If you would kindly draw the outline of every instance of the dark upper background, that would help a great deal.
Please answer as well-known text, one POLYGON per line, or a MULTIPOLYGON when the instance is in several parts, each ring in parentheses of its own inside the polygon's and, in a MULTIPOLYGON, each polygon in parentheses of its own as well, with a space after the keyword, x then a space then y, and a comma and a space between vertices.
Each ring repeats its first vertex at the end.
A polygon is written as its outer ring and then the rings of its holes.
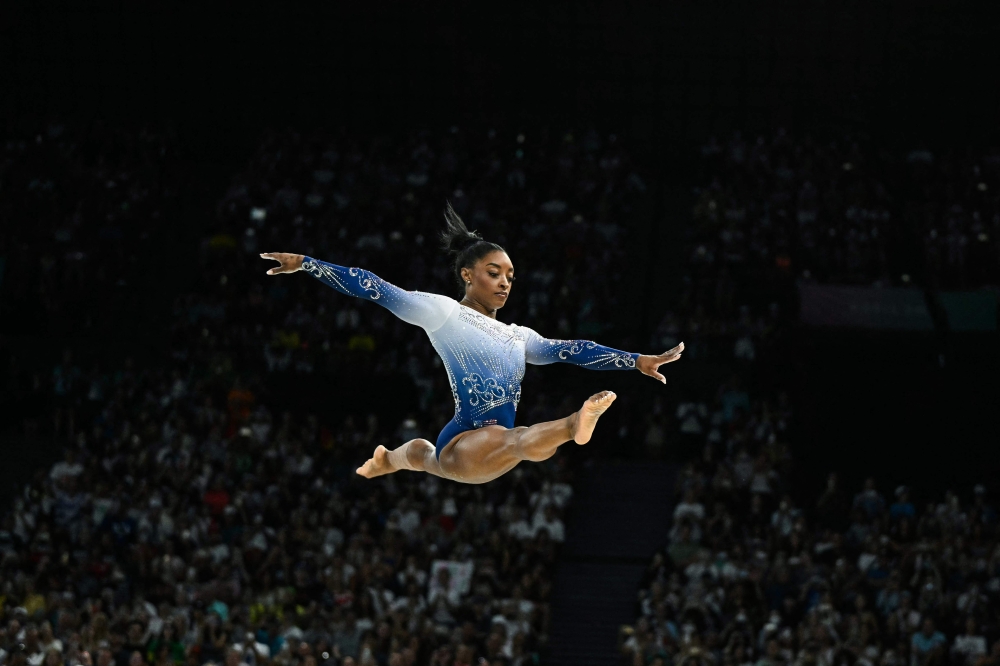
POLYGON ((53 111, 128 120, 167 117, 202 131, 203 152, 227 160, 227 149, 254 142, 253 132, 266 124, 348 123, 399 126, 421 121, 481 121, 512 114, 533 118, 585 118, 609 123, 639 139, 666 164, 679 168, 679 154, 659 152, 735 127, 751 130, 782 124, 792 129, 847 125, 879 133, 892 140, 925 139, 976 143, 996 138, 998 23, 984 2, 655 2, 433 3, 427 8, 404 2, 228 4, 156 2, 8 3, 0 27, 2 110, 4 119, 21 124, 53 111))
MULTIPOLYGON (((348 127, 363 132, 457 123, 484 127, 499 118, 551 124, 590 122, 623 135, 655 186, 656 201, 635 251, 640 306, 670 291, 678 278, 673 236, 686 223, 691 201, 690 163, 696 147, 713 133, 769 131, 778 126, 820 134, 848 129, 897 147, 987 147, 997 144, 1000 92, 997 82, 1000 24, 985 2, 771 2, 728 3, 572 2, 419 5, 393 2, 203 6, 195 3, 8 3, 0 12, 0 126, 6 135, 32 129, 49 118, 131 125, 153 120, 175 126, 192 184, 174 250, 184 252, 228 178, 246 161, 265 127, 348 127)), ((955 475, 981 476, 982 469, 961 465, 959 457, 1000 439, 996 418, 996 338, 973 336, 948 342, 948 367, 935 363, 943 342, 931 335, 823 335, 800 330, 774 371, 795 392, 813 450, 799 452, 798 459, 817 473, 834 465, 851 467, 853 456, 863 455, 868 469, 933 484, 946 462, 955 475), (925 458, 913 449, 934 447, 925 458)), ((135 323, 155 321, 155 292, 150 292, 147 319, 125 312, 113 328, 134 344, 155 344, 156 333, 135 323)), ((166 249, 150 263, 159 280, 184 280, 184 257, 166 249)), ((634 315, 636 325, 649 329, 656 316, 634 315)))

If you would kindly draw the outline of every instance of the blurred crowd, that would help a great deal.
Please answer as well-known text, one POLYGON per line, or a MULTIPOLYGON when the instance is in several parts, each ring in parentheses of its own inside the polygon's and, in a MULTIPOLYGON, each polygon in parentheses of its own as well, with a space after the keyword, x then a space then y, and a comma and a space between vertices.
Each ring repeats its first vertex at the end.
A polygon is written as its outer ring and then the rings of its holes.
POLYGON ((695 185, 692 220, 683 238, 685 261, 681 284, 652 337, 655 344, 686 340, 689 358, 723 359, 739 365, 756 359, 798 306, 796 285, 799 281, 871 286, 916 286, 952 290, 1000 286, 1000 152, 934 152, 923 149, 895 151, 846 133, 828 141, 777 130, 771 135, 745 136, 738 131, 720 141, 714 137, 704 144, 693 167, 695 185))
POLYGON ((78 433, 65 458, 27 483, 0 524, 0 662, 7 666, 186 664, 461 664, 475 654, 501 664, 532 664, 547 625, 548 596, 556 545, 565 537, 560 515, 572 496, 569 473, 558 464, 524 466, 489 486, 465 486, 406 472, 367 483, 352 473, 359 459, 380 443, 392 445, 398 438, 372 414, 359 423, 352 417, 328 430, 312 415, 299 421, 286 412, 276 417, 246 389, 235 388, 221 407, 180 378, 155 371, 137 372, 127 364, 108 389, 111 396, 91 425, 78 433), (238 425, 232 438, 223 435, 234 421, 238 425))
MULTIPOLYGON (((33 222, 0 226, 0 283, 6 332, 58 326, 70 337, 120 316, 155 286, 169 315, 168 344, 143 358, 111 353, 111 364, 69 345, 47 369, 10 376, 25 434, 66 443, 65 456, 17 489, 12 507, 0 516, 0 666, 373 666, 521 666, 538 663, 546 646, 552 571, 573 493, 573 470, 564 457, 522 467, 486 486, 465 486, 405 472, 366 483, 353 472, 375 447, 439 432, 454 405, 445 373, 422 331, 302 276, 267 277, 259 252, 294 252, 370 270, 401 287, 458 295, 450 268, 437 243, 447 200, 473 229, 510 250, 521 294, 502 311, 503 320, 525 322, 549 336, 645 346, 613 316, 626 290, 627 226, 647 198, 646 184, 617 136, 594 131, 443 130, 388 137, 270 131, 217 198, 213 224, 176 280, 166 279, 145 262, 171 241, 185 183, 171 132, 93 127, 82 133, 54 124, 36 136, 6 142, 0 165, 0 218, 33 222), (389 385, 397 398, 377 407, 365 396, 389 385)), ((803 510, 788 497, 791 408, 786 394, 761 395, 745 378, 783 327, 797 279, 866 284, 904 284, 914 279, 905 247, 917 248, 928 275, 945 287, 972 287, 997 281, 997 162, 988 156, 910 153, 899 160, 850 140, 825 144, 777 133, 770 139, 709 141, 698 166, 700 184, 681 288, 647 343, 657 352, 684 340, 690 358, 724 359, 734 373, 709 400, 653 398, 641 411, 623 394, 607 425, 620 441, 639 439, 645 455, 664 457, 668 445, 687 459, 669 547, 649 566, 636 623, 622 639, 623 659, 635 663, 697 662, 763 666, 936 666, 1000 665, 985 637, 995 638, 1000 552, 994 553, 996 514, 978 489, 971 503, 951 496, 918 512, 904 487, 888 500, 871 484, 853 498, 833 480, 816 506, 803 510)), ((539 383, 522 409, 522 424, 558 418, 576 407, 570 396, 539 383)))
POLYGON ((176 139, 170 131, 151 127, 130 129, 94 123, 84 129, 53 122, 37 133, 8 139, 0 148, 0 220, 6 221, 0 228, 0 289, 3 293, 0 331, 46 333, 50 327, 75 333, 85 331, 107 316, 113 316, 132 305, 123 297, 129 284, 148 279, 146 262, 142 261, 169 230, 169 216, 175 211, 183 179, 169 167, 176 158, 176 139))
POLYGON ((794 135, 779 129, 769 136, 745 137, 738 131, 722 141, 713 138, 702 146, 690 254, 692 264, 713 267, 715 272, 741 284, 772 285, 786 277, 842 284, 888 285, 925 284, 938 288, 967 289, 998 283, 1000 260, 1000 153, 968 151, 892 150, 848 133, 829 140, 794 135))
POLYGON ((622 633, 622 663, 779 666, 983 666, 1000 663, 1000 550, 997 539, 997 512, 980 484, 965 496, 951 492, 921 507, 903 485, 886 495, 871 478, 855 494, 842 486, 834 473, 813 506, 798 506, 787 493, 789 460, 781 432, 783 419, 763 400, 727 421, 723 404, 710 413, 707 435, 703 458, 687 466, 681 478, 669 545, 651 561, 638 600, 637 621, 622 633))
MULTIPOLYGON (((564 513, 572 497, 572 471, 561 458, 520 468, 488 486, 465 486, 407 472, 367 482, 353 472, 375 447, 435 433, 450 418, 452 402, 444 371, 421 331, 401 323, 379 307, 349 299, 303 276, 268 278, 259 251, 301 252, 339 264, 364 266, 405 288, 456 294, 447 260, 437 248, 444 204, 449 200, 470 226, 511 250, 525 296, 504 311, 505 320, 527 320, 552 336, 600 338, 608 326, 622 258, 623 223, 646 188, 615 136, 592 131, 526 134, 492 131, 474 135, 452 128, 391 139, 269 133, 217 203, 216 227, 201 240, 194 280, 176 280, 168 350, 140 364, 129 354, 103 365, 68 346, 45 374, 32 374, 37 405, 23 403, 26 434, 67 442, 65 457, 17 490, 12 508, 0 518, 0 666, 280 665, 284 666, 536 664, 547 640, 550 586, 557 547, 565 538, 564 513), (313 391, 312 377, 362 376, 399 383, 398 394, 416 396, 405 410, 338 408, 339 393, 324 396, 322 417, 275 394, 273 376, 297 377, 283 386, 313 391)), ((90 289, 104 272, 129 279, 125 266, 144 254, 142 242, 162 243, 168 230, 132 217, 156 219, 177 180, 155 167, 170 145, 161 135, 95 134, 88 154, 54 126, 36 141, 12 142, 7 150, 39 171, 40 186, 18 162, 8 161, 3 183, 27 198, 6 213, 25 220, 41 199, 49 212, 38 227, 4 234, 5 242, 26 247, 73 247, 73 256, 52 256, 59 283, 21 286, 26 298, 42 289, 54 299, 53 316, 64 317, 77 291, 90 289), (102 271, 71 272, 85 257, 93 268, 118 251, 102 271)), ((539 389, 524 410, 532 421, 557 418, 568 406, 539 389)), ((31 280, 29 266, 16 265, 18 279, 31 280)))
MULTIPOLYGON (((822 494, 798 506, 791 496, 793 417, 787 395, 746 388, 737 373, 708 400, 680 400, 674 413, 649 425, 645 441, 652 451, 668 442, 687 452, 688 463, 680 475, 669 543, 650 563, 637 598, 637 621, 621 631, 622 665, 723 666, 983 666, 1000 664, 1000 546, 996 512, 981 484, 964 496, 952 492, 920 507, 902 485, 886 496, 872 478, 853 493, 832 473, 822 494)), ((716 331, 726 332, 725 322, 742 321, 742 332, 730 329, 718 351, 731 354, 732 368, 753 367, 756 343, 774 336, 781 326, 781 317, 752 316, 751 299, 777 313, 790 279, 886 285, 904 284, 912 278, 892 270, 907 233, 922 235, 930 279, 950 287, 977 287, 996 279, 1000 218, 996 195, 997 162, 983 156, 935 156, 919 150, 899 161, 850 141, 821 144, 780 133, 748 142, 736 133, 725 146, 713 140, 703 148, 704 187, 697 192, 696 225, 689 240, 686 312, 704 312, 716 331)), ((687 340, 697 329, 691 317, 673 319, 657 333, 687 340)))
POLYGON ((527 321, 552 337, 597 339, 613 328, 610 312, 624 271, 624 224, 646 187, 614 135, 599 135, 596 131, 524 133, 488 131, 473 134, 454 127, 439 133, 416 132, 401 139, 361 141, 349 135, 302 135, 289 131, 268 134, 244 171, 236 175, 218 205, 217 230, 202 243, 200 289, 176 301, 176 338, 181 349, 205 348, 200 339, 229 336, 228 346, 240 356, 240 367, 259 367, 261 372, 339 372, 360 362, 377 376, 403 371, 418 388, 421 410, 437 410, 431 422, 438 429, 450 418, 450 391, 439 360, 420 330, 399 321, 382 309, 348 299, 307 279, 261 278, 271 263, 260 260, 259 252, 296 252, 337 264, 362 267, 403 288, 458 296, 449 261, 439 248, 445 202, 450 201, 469 227, 505 247, 513 257, 519 293, 503 311, 505 321, 527 321))

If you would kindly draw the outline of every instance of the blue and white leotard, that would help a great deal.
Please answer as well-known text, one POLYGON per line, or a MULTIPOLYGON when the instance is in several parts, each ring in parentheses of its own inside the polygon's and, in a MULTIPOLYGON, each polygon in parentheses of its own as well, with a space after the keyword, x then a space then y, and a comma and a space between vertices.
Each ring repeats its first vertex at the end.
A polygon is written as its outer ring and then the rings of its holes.
POLYGON ((455 403, 455 415, 437 437, 436 456, 460 432, 495 424, 508 428, 513 428, 526 362, 538 365, 565 362, 596 370, 634 370, 639 355, 609 348, 587 340, 554 340, 544 338, 530 328, 500 322, 442 295, 400 289, 366 270, 335 265, 305 256, 302 269, 342 293, 379 303, 405 322, 423 327, 445 366, 455 403))

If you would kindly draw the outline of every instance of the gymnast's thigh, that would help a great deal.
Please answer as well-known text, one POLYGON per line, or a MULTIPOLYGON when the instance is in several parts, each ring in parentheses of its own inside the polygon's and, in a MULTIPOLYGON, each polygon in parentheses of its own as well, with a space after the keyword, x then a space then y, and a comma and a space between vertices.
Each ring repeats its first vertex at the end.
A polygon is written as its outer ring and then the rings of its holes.
POLYGON ((509 429, 497 424, 459 433, 442 450, 439 459, 441 469, 445 477, 456 481, 468 483, 485 483, 499 477, 514 468, 520 461, 516 454, 515 433, 525 427, 518 427, 509 429))

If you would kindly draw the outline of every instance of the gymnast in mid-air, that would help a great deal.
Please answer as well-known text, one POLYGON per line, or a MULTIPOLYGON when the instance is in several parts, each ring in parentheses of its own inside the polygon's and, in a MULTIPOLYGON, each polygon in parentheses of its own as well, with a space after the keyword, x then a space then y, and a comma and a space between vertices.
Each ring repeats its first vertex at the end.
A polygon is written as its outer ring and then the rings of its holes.
POLYGON ((454 272, 464 293, 460 301, 438 294, 402 290, 366 270, 335 265, 303 255, 288 253, 264 253, 260 256, 280 263, 266 272, 272 276, 303 270, 344 294, 366 299, 382 305, 405 322, 423 327, 445 366, 455 404, 455 414, 433 443, 425 439, 414 439, 391 451, 380 445, 356 473, 371 478, 403 470, 422 471, 450 480, 475 484, 490 482, 524 461, 543 461, 553 456, 559 446, 570 441, 587 444, 599 418, 617 397, 612 391, 602 391, 588 398, 577 412, 558 420, 527 426, 513 426, 526 363, 538 365, 565 362, 596 370, 636 370, 665 383, 657 368, 681 358, 683 343, 660 355, 642 355, 609 348, 590 341, 545 339, 530 328, 497 321, 496 315, 510 297, 515 268, 504 249, 468 229, 449 204, 445 212, 446 228, 442 233, 443 246, 454 258, 454 272))

